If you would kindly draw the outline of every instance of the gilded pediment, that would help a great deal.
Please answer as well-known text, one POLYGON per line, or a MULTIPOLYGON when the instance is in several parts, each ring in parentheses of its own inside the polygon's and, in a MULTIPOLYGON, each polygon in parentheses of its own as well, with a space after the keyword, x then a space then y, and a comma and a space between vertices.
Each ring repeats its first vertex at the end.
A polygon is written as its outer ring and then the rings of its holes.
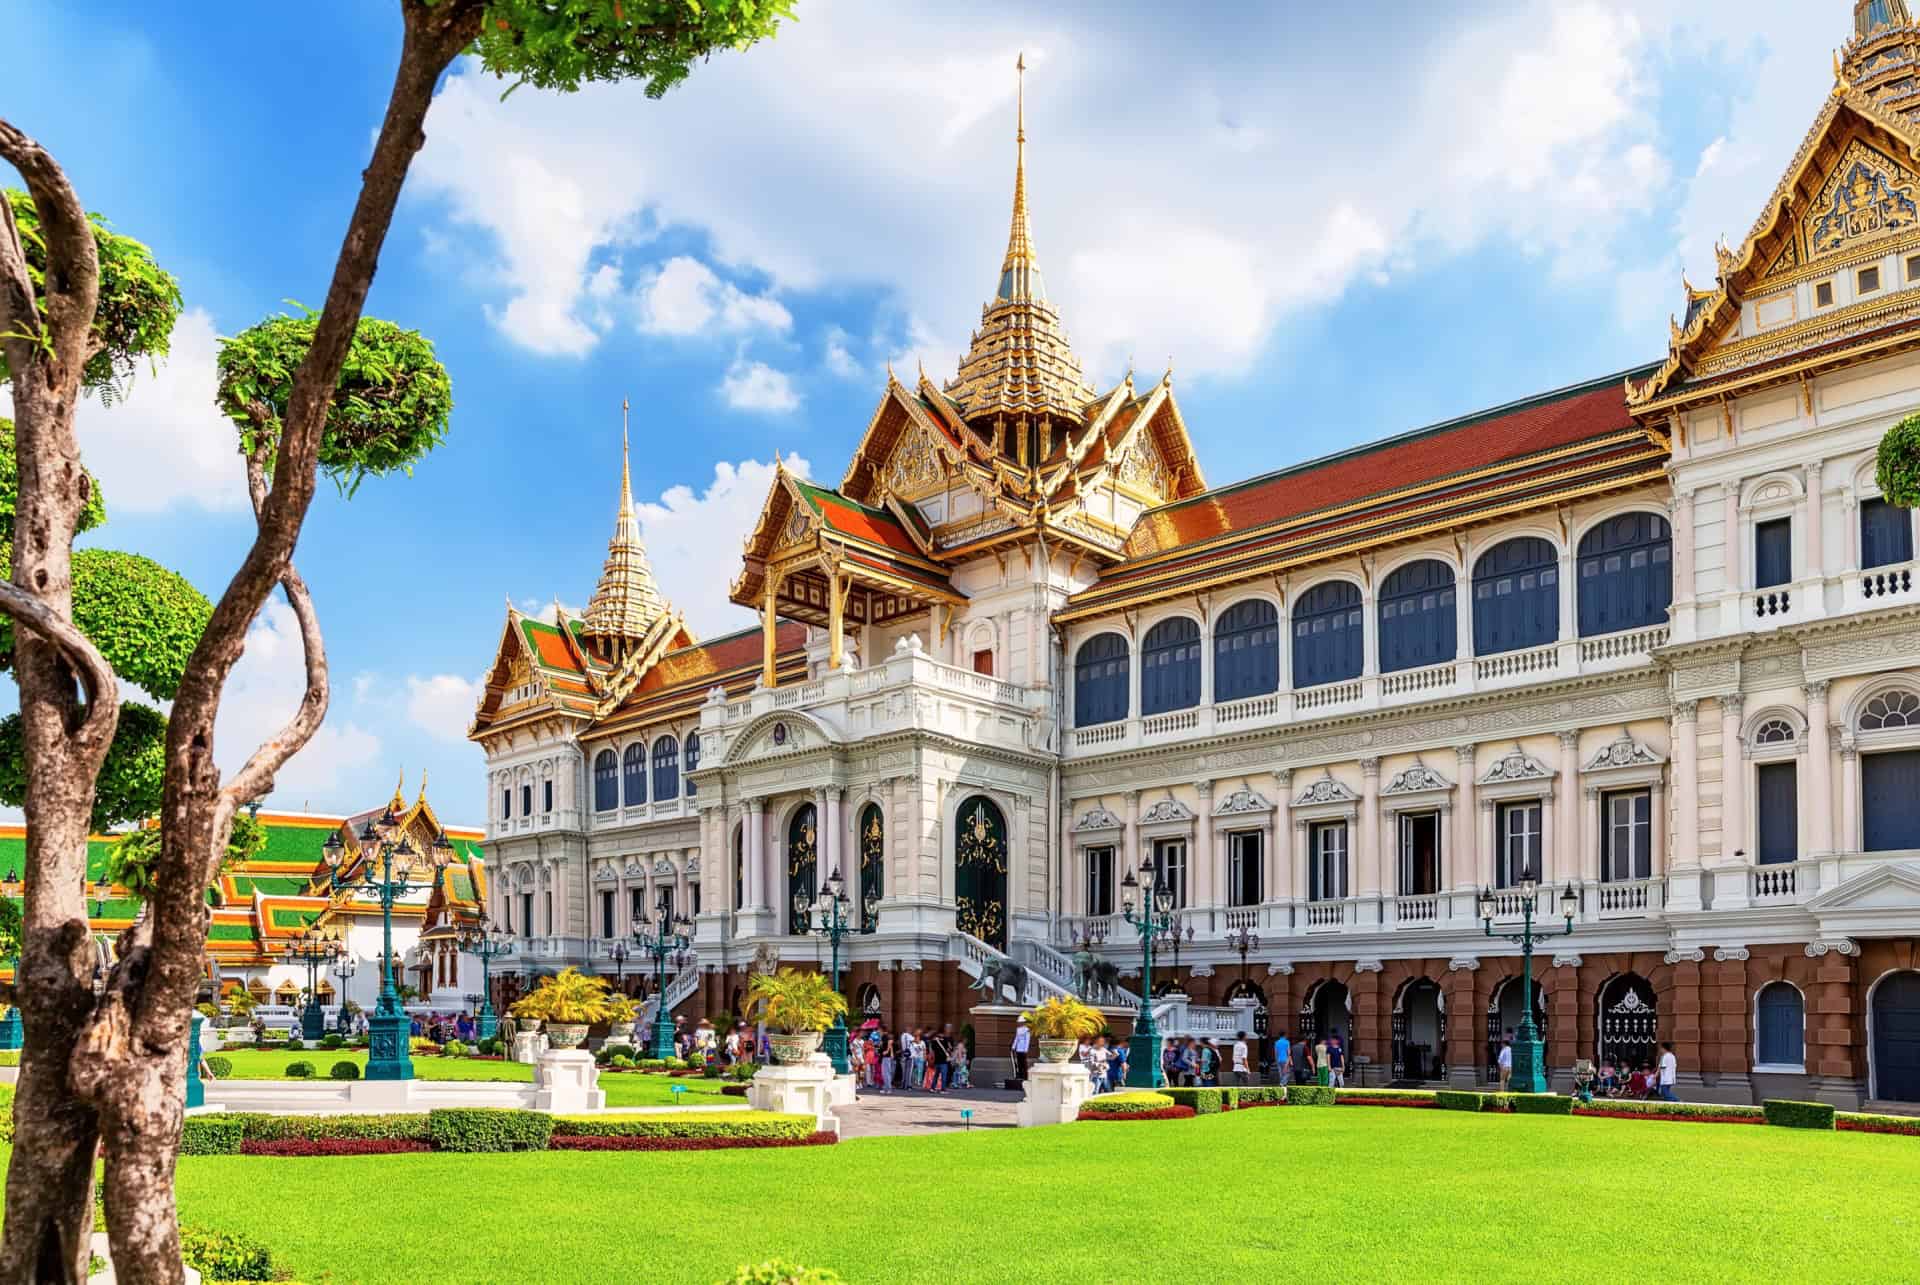
POLYGON ((1146 434, 1137 434, 1116 464, 1115 475, 1120 483, 1134 490, 1149 494, 1157 500, 1164 499, 1172 494, 1171 476, 1159 451, 1146 434))
POLYGON ((1802 222, 1802 232, 1810 259, 1851 251, 1863 243, 1915 227, 1920 221, 1920 202, 1916 201, 1916 176, 1903 165, 1860 139, 1852 140, 1837 164, 1830 170, 1802 222))
POLYGON ((945 468, 941 452, 926 428, 917 422, 910 421, 899 437, 886 461, 882 474, 886 488, 894 494, 911 499, 916 498, 942 486, 945 480, 945 468))

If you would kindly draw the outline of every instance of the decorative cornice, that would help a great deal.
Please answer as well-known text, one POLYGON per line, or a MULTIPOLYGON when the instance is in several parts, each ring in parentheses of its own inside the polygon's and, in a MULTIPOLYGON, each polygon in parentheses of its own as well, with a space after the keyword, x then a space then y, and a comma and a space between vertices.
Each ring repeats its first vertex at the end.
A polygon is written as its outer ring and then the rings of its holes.
POLYGON ((1175 799, 1168 799, 1154 804, 1140 816, 1140 824, 1168 823, 1194 820, 1194 814, 1186 805, 1175 799))
POLYGON ((1624 728, 1620 736, 1602 748, 1586 762, 1583 770, 1589 772, 1638 767, 1659 766, 1665 761, 1645 745, 1635 740, 1624 728))
POLYGON ((1354 972, 1359 973, 1381 973, 1384 969, 1384 964, 1382 960, 1374 958, 1372 959, 1359 959, 1354 966, 1354 972))
POLYGON ((1552 956, 1552 966, 1557 968, 1566 967, 1577 969, 1583 965, 1584 961, 1581 955, 1574 953, 1562 953, 1552 956))
POLYGON ((1816 940, 1807 944, 1804 949, 1805 956, 1809 958, 1820 958, 1832 952, 1845 956, 1856 956, 1860 953, 1857 943, 1849 938, 1841 938, 1816 940))
POLYGON ((1719 962, 1733 962, 1746 961, 1751 957, 1747 948, 1743 946, 1719 946, 1714 949, 1714 961, 1719 962))
POLYGON ((1704 961, 1705 955, 1703 950, 1696 948, 1687 950, 1673 950, 1666 952, 1663 958, 1664 962, 1669 965, 1684 963, 1698 963, 1704 961))
POLYGON ((1554 774, 1537 759, 1517 748, 1498 759, 1480 778, 1480 784, 1485 785, 1522 781, 1551 780, 1554 774))
POLYGON ((1274 805, 1263 796, 1246 787, 1242 787, 1227 794, 1214 807, 1214 815, 1219 816, 1258 812, 1270 812, 1274 805))
POLYGON ((1476 956, 1455 956, 1449 960, 1448 967, 1449 972, 1468 971, 1477 971, 1480 967, 1480 959, 1476 956))
POLYGON ((1267 965, 1267 976, 1292 976, 1295 970, 1291 963, 1281 962, 1272 962, 1267 965))
POLYGON ((1451 790, 1452 783, 1419 761, 1393 776, 1381 793, 1389 795, 1451 790))
POLYGON ((1306 806, 1335 803, 1354 803, 1359 801, 1359 795, 1350 788, 1328 775, 1310 785, 1295 799, 1295 806, 1306 806))
POLYGON ((1074 827, 1075 832, 1121 828, 1124 823, 1121 818, 1101 804, 1097 804, 1081 817, 1074 827))

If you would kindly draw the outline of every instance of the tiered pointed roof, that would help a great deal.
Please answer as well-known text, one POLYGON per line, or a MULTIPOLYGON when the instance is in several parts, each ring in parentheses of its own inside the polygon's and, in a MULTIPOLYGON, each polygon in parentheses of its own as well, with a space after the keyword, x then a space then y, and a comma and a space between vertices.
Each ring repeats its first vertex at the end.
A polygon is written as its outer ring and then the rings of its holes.
POLYGON ((623 453, 620 499, 615 528, 601 576, 586 611, 584 636, 604 656, 624 656, 669 609, 657 586, 642 540, 631 493, 628 433, 625 418, 627 403, 623 400, 623 453))

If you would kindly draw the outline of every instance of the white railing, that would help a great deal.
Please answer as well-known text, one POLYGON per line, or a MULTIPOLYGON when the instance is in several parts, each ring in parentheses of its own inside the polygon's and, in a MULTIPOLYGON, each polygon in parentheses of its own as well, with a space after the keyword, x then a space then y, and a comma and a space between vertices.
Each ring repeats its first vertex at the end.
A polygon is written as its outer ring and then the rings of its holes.
MULTIPOLYGON (((1501 919, 1524 918, 1528 909, 1528 896, 1522 892, 1511 890, 1495 890, 1492 894, 1494 909, 1494 918, 1501 919)), ((1538 892, 1534 895, 1533 914, 1537 921, 1541 915, 1538 892)))
POLYGON ((1665 644, 1669 635, 1669 626, 1660 625, 1642 629, 1632 630, 1584 639, 1580 643, 1580 658, 1583 664, 1624 659, 1637 659, 1645 657, 1653 650, 1665 644))
POLYGON ((1449 662, 1422 668, 1384 673, 1380 676, 1380 692, 1383 698, 1392 698, 1440 689, 1453 685, 1458 677, 1456 665, 1449 662))
POLYGON ((997 701, 1019 704, 1023 699, 1023 690, 1014 685, 987 675, 933 661, 933 674, 936 685, 997 701))
POLYGON ((1599 883, 1595 890, 1596 913, 1602 918, 1642 917, 1661 908, 1662 881, 1654 879, 1599 883))
POLYGON ((1305 908, 1305 920, 1308 931, 1327 931, 1340 929, 1357 918, 1357 904, 1353 899, 1308 902, 1305 908))
POLYGON ((1358 679, 1329 684, 1297 690, 1295 694, 1295 705, 1298 710, 1317 709, 1360 700, 1364 690, 1363 681, 1358 679))
MULTIPOLYGON (((1013 962, 1012 957, 978 938, 956 930, 949 939, 949 958, 957 961, 963 971, 976 980, 982 976, 989 961, 998 960, 1013 962)), ((1071 991, 1030 967, 1021 963, 1027 982, 1017 1002, 1026 1004, 1056 997, 1071 997, 1071 991)), ((1004 1003, 1004 991, 981 1001, 988 1003, 1004 1003)))
MULTIPOLYGON (((1071 957, 1047 944, 1030 938, 1018 938, 1013 944, 1021 959, 1028 967, 1069 992, 1078 993, 1080 977, 1071 957)), ((1108 1004, 1138 1004, 1138 995, 1117 984, 1099 1001, 1108 1004)))
POLYGON ((1495 655, 1476 659, 1476 681, 1483 681, 1550 674, 1558 668, 1559 652, 1557 643, 1545 646, 1495 655))
POLYGON ((775 689, 773 696, 773 707, 779 709, 796 707, 819 702, 826 697, 826 686, 824 682, 816 681, 801 685, 775 689))
POLYGON ((1782 588, 1755 591, 1751 596, 1751 615, 1757 620, 1775 620, 1788 615, 1791 611, 1792 601, 1790 590, 1782 588))
POLYGON ((637 1028, 642 1029, 649 1027, 657 1014, 661 1000, 664 996, 668 1013, 691 996, 698 987, 700 974, 698 968, 690 966, 680 970, 667 982, 663 993, 649 998, 636 1021, 637 1028))
POLYGON ((1198 724, 1198 709, 1187 709, 1148 716, 1143 721, 1142 728, 1144 736, 1152 736, 1193 730, 1198 724))
POLYGON ((1749 877, 1750 900, 1757 903, 1776 902, 1794 902, 1799 899, 1798 890, 1797 864, 1792 863, 1750 866, 1749 877))
POLYGON ((1442 898, 1437 895, 1421 895, 1417 896, 1401 896, 1394 899, 1394 923, 1404 926, 1430 927, 1436 924, 1441 917, 1442 898))
POLYGON ((1877 606, 1912 596, 1914 586, 1916 563, 1908 563, 1877 567, 1863 571, 1858 582, 1860 594, 1869 606, 1877 606))
POLYGON ((1075 729, 1074 740, 1076 747, 1083 747, 1119 743, 1126 739, 1128 725, 1125 720, 1075 729))
POLYGON ((1241 930, 1251 930, 1260 927, 1261 910, 1256 906, 1229 907, 1225 912, 1225 926, 1228 931, 1241 930))
POLYGON ((1281 707, 1281 697, 1276 693, 1239 700, 1216 706, 1215 713, 1216 725, 1221 726, 1277 716, 1281 707))

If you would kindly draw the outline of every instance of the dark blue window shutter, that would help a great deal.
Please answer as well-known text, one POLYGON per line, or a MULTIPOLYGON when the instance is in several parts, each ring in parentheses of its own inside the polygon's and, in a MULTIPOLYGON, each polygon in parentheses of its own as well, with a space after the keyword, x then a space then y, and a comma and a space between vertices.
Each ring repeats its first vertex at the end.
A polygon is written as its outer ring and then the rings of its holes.
POLYGON ((1591 636, 1665 623, 1672 597, 1670 525, 1664 517, 1635 511, 1603 521, 1584 536, 1578 549, 1577 584, 1580 635, 1591 636))
POLYGON ((1862 797, 1865 851, 1882 851, 1920 848, 1920 749, 1862 755, 1862 797))
POLYGON ((1364 649, 1362 596, 1358 587, 1347 581, 1329 581, 1308 589, 1295 603, 1292 620, 1293 640, 1293 685, 1299 689, 1358 677, 1362 670, 1364 649))
POLYGON ((1870 568, 1912 561, 1912 523, 1910 511, 1891 504, 1882 498, 1863 500, 1860 509, 1862 568, 1870 568))
POLYGON ((1791 518, 1779 518, 1756 524, 1754 528, 1755 560, 1755 588, 1766 588, 1789 583, 1792 578, 1791 545, 1791 518))
POLYGON ((1453 661, 1457 650, 1455 579, 1452 569, 1438 560, 1421 560, 1396 569, 1382 583, 1379 606, 1379 668, 1383 673, 1453 661))
MULTIPOLYGON (((700 745, 699 733, 695 731, 688 734, 684 747, 684 765, 686 773, 690 773, 699 767, 700 745)), ((688 798, 697 795, 697 785, 690 779, 685 782, 685 791, 688 798)))
POLYGON ((623 758, 624 798, 627 806, 643 805, 647 800, 647 761, 645 745, 635 742, 625 750, 623 758))
POLYGON ((596 755, 594 765, 595 810, 601 812, 615 810, 619 805, 619 778, 618 762, 614 750, 606 749, 596 755))
POLYGON ((652 751, 653 781, 653 794, 656 802, 665 802, 677 798, 679 791, 679 746, 675 737, 665 736, 655 740, 652 751))
POLYGON ((1797 770, 1794 762, 1762 763, 1756 769, 1758 834, 1757 859, 1762 865, 1795 861, 1798 857, 1797 812, 1797 770))
POLYGON ((1094 637, 1081 646, 1076 656, 1075 675, 1075 726, 1080 727, 1126 719, 1129 708, 1129 647, 1125 637, 1117 633, 1106 633, 1094 637))
POLYGON ((1147 715, 1197 706, 1200 695, 1200 627, 1188 617, 1176 617, 1162 621, 1147 633, 1142 645, 1142 714, 1147 715))
POLYGON ((1487 655, 1553 643, 1558 638, 1558 567, 1556 551, 1548 540, 1521 536, 1501 543, 1481 556, 1475 566, 1473 613, 1475 654, 1487 655))
POLYGON ((1785 982, 1774 982, 1761 989, 1757 1005, 1757 1060, 1762 1063, 1777 1065, 1801 1065, 1804 1061, 1804 1003, 1799 991, 1785 982))
POLYGON ((1237 603, 1221 615, 1215 626, 1214 701, 1220 703, 1275 692, 1279 684, 1278 611, 1271 603, 1256 599, 1237 603))

